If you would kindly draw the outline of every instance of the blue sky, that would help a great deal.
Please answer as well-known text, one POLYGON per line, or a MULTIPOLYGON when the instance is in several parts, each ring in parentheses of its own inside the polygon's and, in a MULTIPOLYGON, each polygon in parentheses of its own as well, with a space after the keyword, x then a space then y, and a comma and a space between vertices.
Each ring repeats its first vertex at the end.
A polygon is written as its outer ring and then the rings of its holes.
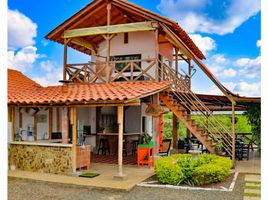
MULTIPOLYGON (((260 48, 261 44, 260 27, 260 1, 256 0, 152 0, 146 1, 142 0, 128 0, 130 1, 174 20, 178 22, 186 31, 194 41, 205 54, 207 58, 204 62, 209 68, 226 87, 232 91, 241 95, 254 96, 260 95, 260 48)), ((55 1, 49 0, 44 1, 24 0, 9 0, 8 3, 8 57, 9 67, 16 68, 43 85, 57 84, 58 80, 62 78, 62 72, 63 46, 43 38, 50 31, 84 6, 91 2, 87 0, 59 0, 55 1)), ((218 90, 196 65, 197 72, 194 76, 192 86, 194 91, 199 93, 220 94, 218 90)), ((70 50, 68 62, 79 62, 89 60, 88 56, 70 50)))

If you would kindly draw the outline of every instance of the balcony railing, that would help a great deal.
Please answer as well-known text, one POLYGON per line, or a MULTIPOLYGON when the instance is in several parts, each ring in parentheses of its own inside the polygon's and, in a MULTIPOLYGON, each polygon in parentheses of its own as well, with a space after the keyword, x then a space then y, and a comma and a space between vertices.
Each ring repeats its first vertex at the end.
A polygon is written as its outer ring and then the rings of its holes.
MULTIPOLYGON (((70 81, 76 83, 103 83, 121 81, 125 81, 129 82, 146 80, 155 81, 165 80, 173 83, 179 85, 179 82, 173 79, 169 72, 171 67, 163 62, 155 59, 140 59, 136 60, 110 61, 108 66, 106 62, 100 62, 100 61, 84 63, 72 64, 67 64, 66 69, 66 78, 70 81)), ((179 73, 178 75, 179 80, 183 82, 190 87, 190 77, 185 76, 179 73)))

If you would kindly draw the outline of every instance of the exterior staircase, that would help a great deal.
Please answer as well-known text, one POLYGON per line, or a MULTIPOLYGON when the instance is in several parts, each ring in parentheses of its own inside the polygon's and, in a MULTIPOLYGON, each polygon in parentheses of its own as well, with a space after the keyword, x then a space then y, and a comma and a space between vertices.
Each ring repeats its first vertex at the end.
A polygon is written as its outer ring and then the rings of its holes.
POLYGON ((219 119, 217 119, 204 103, 192 92, 188 84, 183 75, 175 72, 175 70, 160 61, 160 68, 161 76, 162 80, 165 80, 171 82, 171 90, 160 93, 160 100, 176 115, 179 120, 183 122, 193 135, 195 135, 200 142, 205 146, 210 153, 216 153, 216 144, 221 144, 223 151, 225 156, 232 157, 232 150, 233 146, 232 133, 219 119))

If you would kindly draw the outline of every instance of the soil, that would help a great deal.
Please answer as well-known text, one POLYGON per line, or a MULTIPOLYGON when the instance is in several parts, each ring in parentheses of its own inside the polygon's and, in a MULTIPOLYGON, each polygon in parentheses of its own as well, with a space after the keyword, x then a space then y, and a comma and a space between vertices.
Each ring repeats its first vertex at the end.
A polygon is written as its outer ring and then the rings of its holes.
MULTIPOLYGON (((215 183, 211 183, 203 185, 195 186, 190 186, 186 184, 182 184, 178 186, 181 186, 193 187, 208 188, 217 188, 221 189, 223 187, 228 189, 230 186, 233 180, 235 173, 230 173, 230 175, 222 182, 215 183)), ((155 174, 154 176, 153 176, 149 178, 142 182, 156 181, 158 182, 154 182, 151 184, 167 185, 159 182, 157 177, 156 176, 155 174)))

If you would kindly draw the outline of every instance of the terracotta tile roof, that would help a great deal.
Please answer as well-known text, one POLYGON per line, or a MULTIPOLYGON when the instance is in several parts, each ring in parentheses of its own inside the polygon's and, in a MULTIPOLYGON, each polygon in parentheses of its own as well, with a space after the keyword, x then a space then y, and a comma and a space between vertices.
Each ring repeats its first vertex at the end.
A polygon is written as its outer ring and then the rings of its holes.
POLYGON ((42 87, 38 84, 27 77, 20 72, 13 70, 8 70, 8 104, 46 104, 69 103, 73 103, 94 101, 98 101, 98 100, 107 102, 112 101, 127 101, 151 95, 167 88, 170 86, 170 83, 165 81, 159 82, 144 81, 136 82, 119 82, 96 84, 71 84, 64 86, 56 86, 42 87))

